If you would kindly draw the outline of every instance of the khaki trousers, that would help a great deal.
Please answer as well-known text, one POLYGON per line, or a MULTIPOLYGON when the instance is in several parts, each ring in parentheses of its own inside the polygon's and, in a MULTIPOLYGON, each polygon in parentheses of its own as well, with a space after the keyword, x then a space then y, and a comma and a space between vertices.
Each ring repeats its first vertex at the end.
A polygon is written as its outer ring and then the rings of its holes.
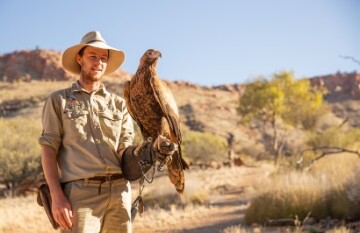
POLYGON ((129 182, 124 179, 117 180, 103 183, 101 186, 101 193, 99 194, 100 181, 95 181, 86 179, 84 180, 74 181, 66 184, 64 188, 64 192, 71 204, 74 217, 72 218, 73 225, 70 230, 61 230, 62 233, 67 233, 71 232, 80 233, 132 233, 131 216, 131 187, 129 182))

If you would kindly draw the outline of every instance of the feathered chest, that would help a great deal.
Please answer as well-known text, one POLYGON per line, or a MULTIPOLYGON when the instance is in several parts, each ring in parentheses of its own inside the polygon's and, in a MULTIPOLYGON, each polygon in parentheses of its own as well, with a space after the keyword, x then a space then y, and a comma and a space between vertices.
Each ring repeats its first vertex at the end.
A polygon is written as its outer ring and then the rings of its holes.
POLYGON ((159 119, 164 115, 155 95, 156 95, 150 82, 150 79, 133 79, 130 84, 130 100, 134 110, 140 121, 141 120, 146 121, 150 119, 152 120, 159 119))

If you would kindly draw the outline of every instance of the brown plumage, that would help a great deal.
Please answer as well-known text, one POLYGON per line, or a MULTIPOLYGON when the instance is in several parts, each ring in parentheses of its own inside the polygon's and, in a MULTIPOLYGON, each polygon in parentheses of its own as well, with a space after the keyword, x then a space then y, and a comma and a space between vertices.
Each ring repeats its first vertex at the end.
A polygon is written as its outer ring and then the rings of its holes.
POLYGON ((183 160, 181 150, 181 142, 182 140, 178 110, 173 94, 166 84, 159 79, 157 75, 157 62, 159 57, 161 57, 161 53, 153 49, 148 49, 141 58, 139 66, 137 71, 130 81, 126 81, 124 89, 124 95, 127 107, 130 114, 139 126, 144 140, 149 137, 156 138, 160 135, 167 137, 172 143, 176 143, 178 147, 177 151, 173 154, 172 159, 167 165, 170 180, 174 185, 178 192, 183 193, 185 181, 183 170, 188 169, 188 164, 183 160))

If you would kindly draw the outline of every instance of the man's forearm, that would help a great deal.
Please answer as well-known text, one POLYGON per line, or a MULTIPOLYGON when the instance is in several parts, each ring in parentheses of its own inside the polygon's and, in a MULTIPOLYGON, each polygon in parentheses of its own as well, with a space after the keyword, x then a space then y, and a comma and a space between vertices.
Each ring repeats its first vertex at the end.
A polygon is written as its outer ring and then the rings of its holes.
POLYGON ((49 186, 50 191, 52 196, 56 195, 54 196, 63 195, 59 179, 59 176, 57 164, 57 157, 55 153, 54 149, 49 146, 42 146, 42 164, 45 177, 46 180, 49 186))
POLYGON ((66 229, 70 229, 72 225, 72 220, 71 220, 73 216, 71 206, 68 200, 65 196, 63 192, 60 184, 59 177, 57 162, 57 157, 54 149, 49 146, 42 146, 42 163, 45 177, 47 182, 49 186, 51 197, 51 208, 52 214, 55 220, 62 228, 66 229))

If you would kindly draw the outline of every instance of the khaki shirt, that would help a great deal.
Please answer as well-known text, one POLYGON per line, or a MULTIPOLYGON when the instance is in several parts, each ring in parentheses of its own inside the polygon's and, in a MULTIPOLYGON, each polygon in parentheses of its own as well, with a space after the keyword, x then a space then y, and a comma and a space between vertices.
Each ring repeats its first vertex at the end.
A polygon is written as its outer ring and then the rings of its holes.
POLYGON ((102 84, 98 91, 90 93, 87 92, 76 82, 69 88, 57 91, 51 94, 47 99, 44 106, 42 119, 43 131, 39 141, 40 145, 47 145, 52 147, 56 151, 60 175, 61 182, 66 182, 101 175, 121 173, 119 151, 131 145, 134 137, 133 124, 132 120, 126 108, 125 101, 120 97, 108 92, 102 84))

